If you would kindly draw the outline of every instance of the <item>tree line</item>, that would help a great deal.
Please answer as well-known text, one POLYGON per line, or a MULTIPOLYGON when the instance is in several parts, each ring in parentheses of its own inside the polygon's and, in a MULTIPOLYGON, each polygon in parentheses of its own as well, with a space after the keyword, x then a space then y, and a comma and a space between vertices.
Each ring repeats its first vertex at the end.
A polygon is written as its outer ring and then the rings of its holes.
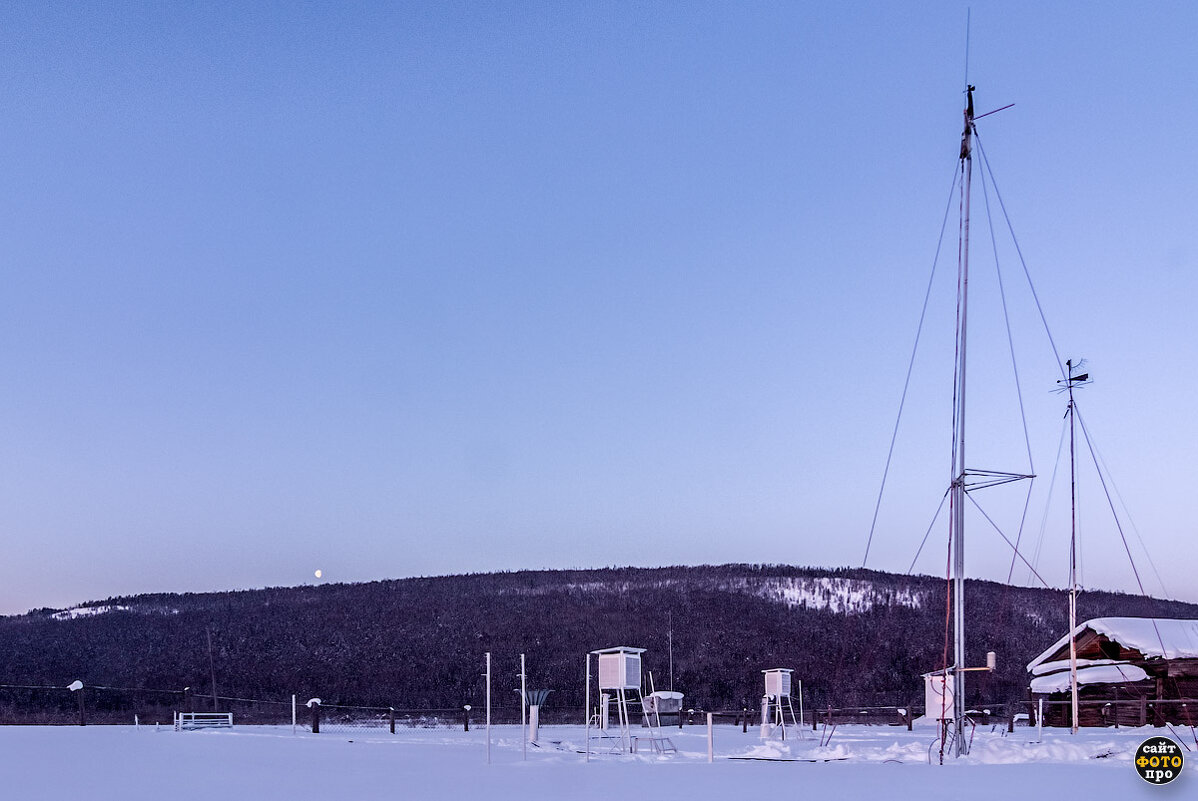
MULTIPOLYGON (((196 594, 158 594, 111 598, 91 603, 124 609, 59 621, 48 608, 0 618, 0 684, 62 687, 78 678, 87 684, 154 690, 190 688, 198 696, 211 694, 214 675, 219 695, 270 700, 319 696, 327 702, 402 708, 450 708, 483 703, 483 652, 494 654, 494 696, 499 704, 517 704, 518 654, 526 653, 529 686, 553 689, 548 706, 582 707, 586 652, 615 644, 647 648, 642 664, 657 689, 667 689, 671 679, 669 649, 672 640, 672 687, 687 694, 687 706, 710 709, 753 707, 762 694, 762 668, 793 667, 809 704, 843 706, 920 704, 922 696, 921 674, 944 665, 946 581, 866 570, 735 564, 716 566, 509 572, 196 594)), ((1001 703, 1028 697, 1025 665, 1067 631, 1067 597, 1062 591, 1013 587, 986 581, 967 581, 966 596, 970 630, 967 658, 972 665, 984 665, 986 650, 998 652, 998 671, 973 675, 969 702, 1001 703)), ((1113 593, 1089 592, 1079 598, 1079 619, 1102 616, 1198 617, 1198 605, 1113 593)), ((0 698, 0 705, 10 716, 43 702, 32 696, 0 698)))

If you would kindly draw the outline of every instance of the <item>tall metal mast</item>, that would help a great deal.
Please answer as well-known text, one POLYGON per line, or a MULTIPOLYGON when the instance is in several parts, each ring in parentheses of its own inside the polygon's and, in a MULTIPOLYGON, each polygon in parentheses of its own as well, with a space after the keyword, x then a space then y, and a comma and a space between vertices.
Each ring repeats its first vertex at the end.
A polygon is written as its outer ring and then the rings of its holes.
POLYGON ((970 190, 972 166, 972 136, 974 124, 973 86, 967 85, 967 97, 960 155, 960 168, 962 172, 958 291, 959 309, 957 339, 957 375, 955 420, 956 424, 951 492, 951 516, 953 563, 952 580, 954 629, 954 754, 959 757, 968 753, 969 745, 965 737, 965 674, 964 573, 964 519, 966 470, 965 463, 966 364, 970 206, 970 190))
POLYGON ((1069 397, 1066 414, 1069 420, 1070 444, 1071 500, 1071 525, 1069 581, 1070 587, 1069 608, 1071 712, 1071 732, 1076 735, 1078 728, 1077 652, 1075 632, 1077 626, 1076 607, 1078 586, 1077 575, 1077 500, 1075 458, 1075 403, 1072 389, 1077 385, 1088 382, 1088 373, 1075 375, 1074 370, 1082 364, 1075 365, 1072 360, 1067 360, 1067 377, 1064 381, 1069 397))

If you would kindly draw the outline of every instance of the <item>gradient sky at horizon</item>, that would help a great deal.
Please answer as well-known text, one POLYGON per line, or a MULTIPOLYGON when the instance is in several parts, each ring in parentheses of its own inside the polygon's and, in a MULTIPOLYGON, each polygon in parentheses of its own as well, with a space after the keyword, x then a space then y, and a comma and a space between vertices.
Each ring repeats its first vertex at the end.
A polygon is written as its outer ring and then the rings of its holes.
MULTIPOLYGON (((3 168, 0 318, 1 614, 143 592, 231 589, 335 581, 528 568, 756 562, 859 566, 960 143, 966 6, 973 10, 969 74, 980 112, 1016 103, 978 126, 1061 358, 1087 358, 1095 381, 1080 397, 1087 425, 1132 519, 1124 528, 1148 592, 1198 602, 1190 486, 1198 428, 1184 401, 1198 391, 1193 369, 1198 161, 1183 142, 1198 120, 1193 84, 1198 7, 1191 3, 415 3, 9 4, 0 9, 0 158, 3 168)), ((950 227, 868 566, 906 571, 948 481, 955 228, 950 227)), ((1051 585, 1065 583, 1068 486, 1055 470, 1063 409, 1052 355, 1010 240, 998 240, 1038 478, 1023 535, 1027 554, 1051 585)), ((977 467, 1021 471, 1026 463, 980 185, 976 185, 969 461, 977 467)), ((1101 486, 1081 471, 1083 582, 1093 588, 1137 590, 1101 486)), ((971 576, 1005 580, 1011 550, 975 515, 967 557, 971 576)), ((977 498, 1008 533, 1017 529, 1023 498, 1009 487, 977 498)), ((945 532, 938 522, 915 570, 943 573, 945 532)))

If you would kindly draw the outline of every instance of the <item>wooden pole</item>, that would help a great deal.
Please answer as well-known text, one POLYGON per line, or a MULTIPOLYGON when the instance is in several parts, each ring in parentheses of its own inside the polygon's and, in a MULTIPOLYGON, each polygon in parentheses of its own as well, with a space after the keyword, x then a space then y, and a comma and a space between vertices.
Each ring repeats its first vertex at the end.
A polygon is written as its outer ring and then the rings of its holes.
POLYGON ((391 735, 396 733, 395 711, 393 707, 389 707, 389 727, 391 735))
POLYGON ((78 697, 79 726, 86 726, 85 701, 84 696, 85 690, 84 688, 80 688, 77 693, 78 697))
POLYGON ((311 712, 311 727, 312 733, 319 733, 320 729, 320 704, 319 700, 314 702, 310 702, 311 712))

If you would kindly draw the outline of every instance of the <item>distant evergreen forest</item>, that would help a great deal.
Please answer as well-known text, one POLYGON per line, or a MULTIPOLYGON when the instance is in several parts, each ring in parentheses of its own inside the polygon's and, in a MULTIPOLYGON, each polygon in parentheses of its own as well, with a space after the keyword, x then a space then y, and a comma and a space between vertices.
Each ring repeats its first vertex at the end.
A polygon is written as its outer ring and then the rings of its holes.
MULTIPOLYGON (((582 708, 586 652, 611 645, 646 647, 644 665, 659 690, 669 687, 667 627, 672 619, 674 688, 687 694, 686 706, 710 709, 753 708, 762 694, 762 668, 791 667, 803 682, 807 706, 923 705, 920 674, 941 667, 944 661, 946 584, 943 579, 863 570, 732 564, 717 566, 511 572, 198 594, 159 594, 112 598, 84 605, 127 609, 56 620, 49 608, 0 619, 0 684, 64 687, 76 678, 91 686, 167 689, 190 687, 198 694, 210 693, 213 672, 221 695, 266 699, 321 697, 325 702, 415 708, 452 708, 483 703, 483 652, 493 652, 497 701, 514 704, 520 652, 527 654, 529 686, 553 689, 548 707, 582 708), (211 633, 212 665, 206 644, 211 633)), ((1067 596, 1062 592, 971 580, 966 584, 970 665, 983 665, 988 649, 998 653, 997 672, 971 674, 969 703, 996 703, 1027 698, 1026 664, 1067 631, 1067 596)), ((1102 616, 1198 617, 1198 605, 1107 592, 1087 592, 1079 598, 1079 619, 1102 616)))

